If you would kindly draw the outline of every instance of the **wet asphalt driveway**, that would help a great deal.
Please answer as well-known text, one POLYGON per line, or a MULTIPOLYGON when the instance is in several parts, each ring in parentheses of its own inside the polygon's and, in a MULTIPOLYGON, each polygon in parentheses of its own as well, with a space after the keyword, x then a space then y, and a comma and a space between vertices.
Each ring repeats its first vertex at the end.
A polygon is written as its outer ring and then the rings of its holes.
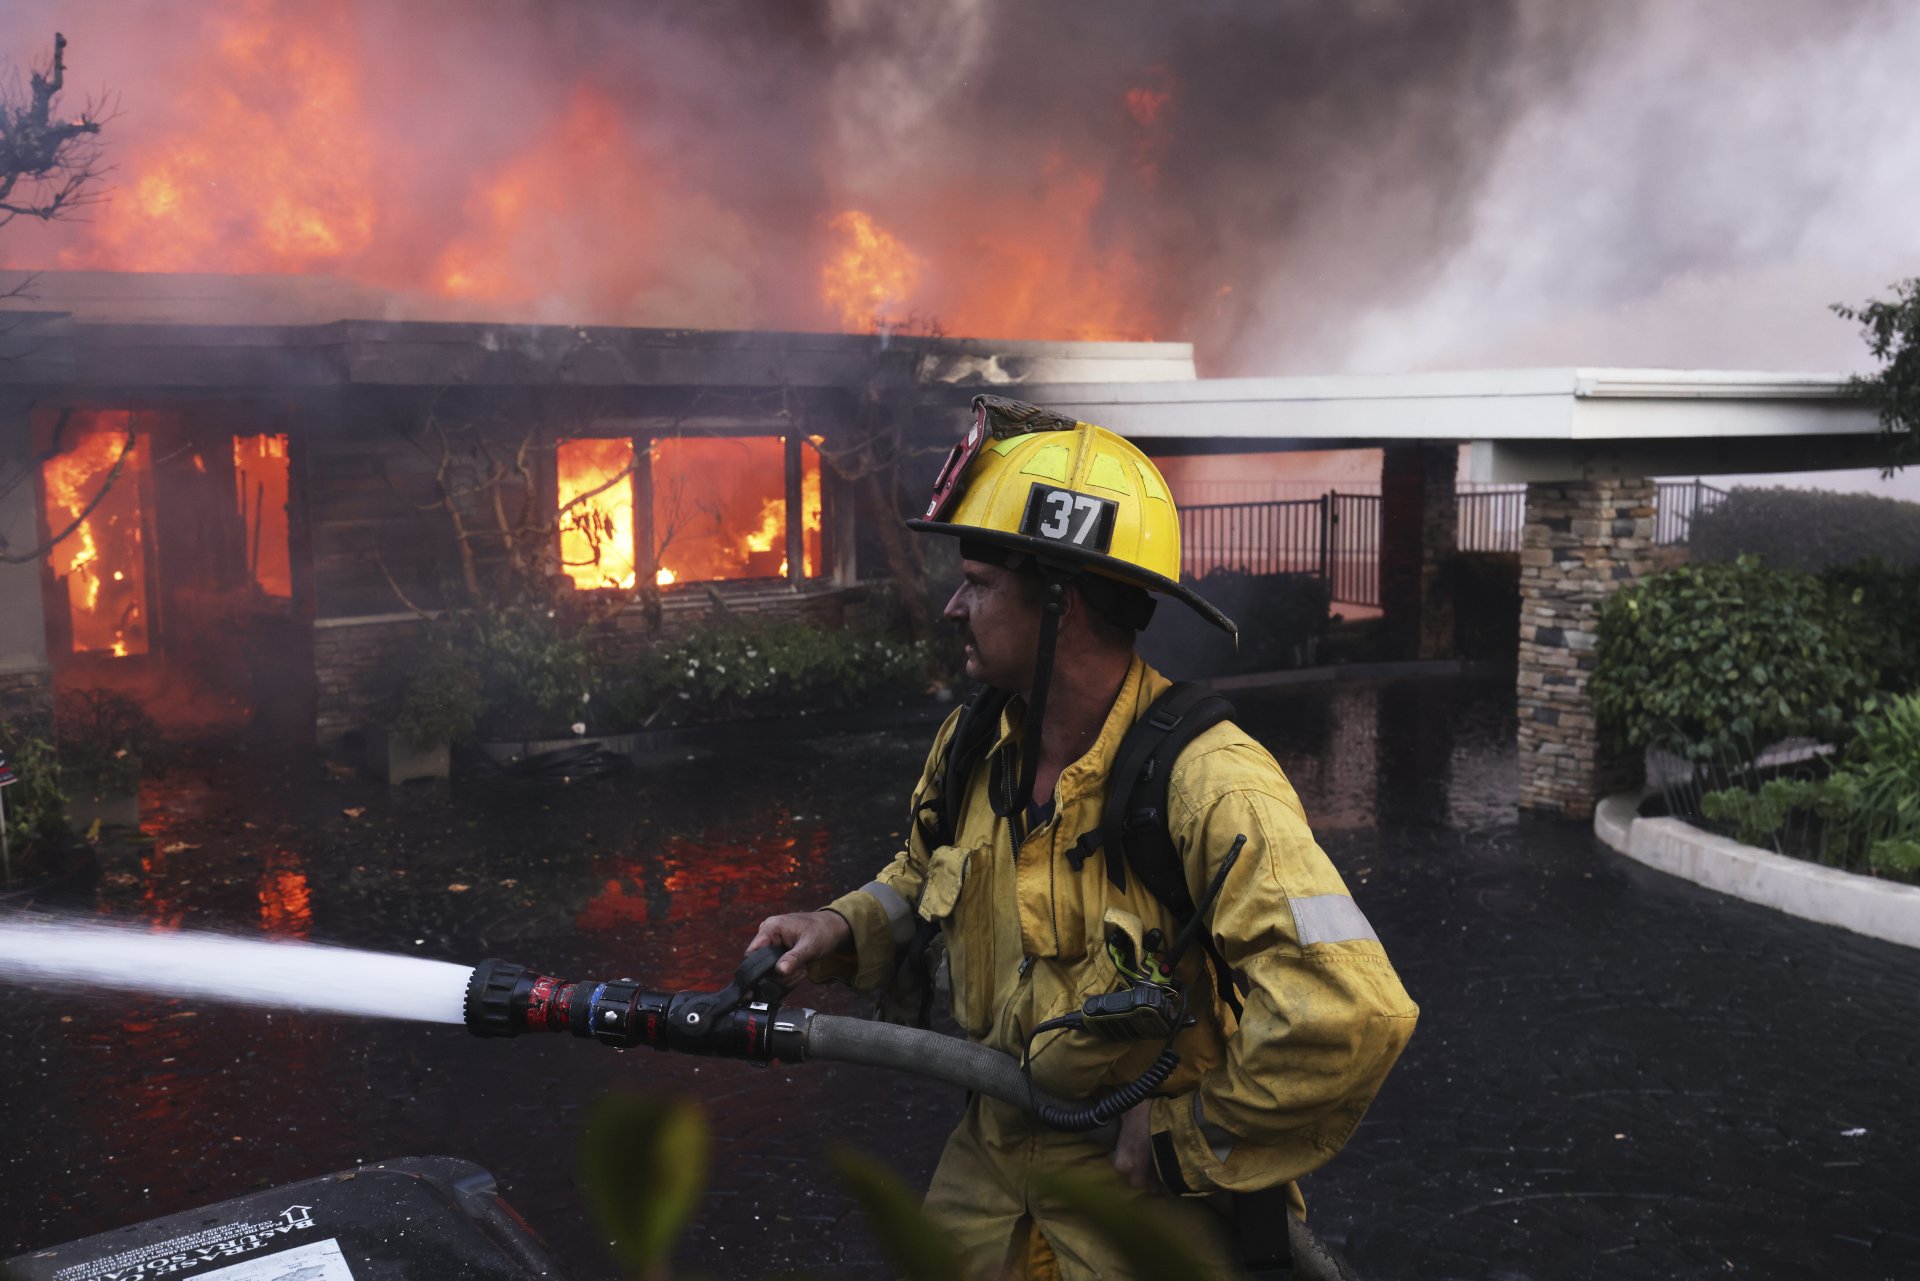
MULTIPOLYGON (((1736 903, 1624 861, 1578 826, 1516 818, 1511 685, 1501 680, 1422 679, 1293 686, 1234 695, 1243 723, 1274 749, 1424 1012, 1411 1048, 1347 1152, 1305 1185, 1314 1224, 1370 1278, 1906 1278, 1920 1275, 1920 954, 1736 903)), ((835 1064, 766 1068, 599 1047, 559 1038, 480 1043, 458 1029, 279 1014, 152 997, 72 997, 0 987, 9 1030, 0 1045, 0 1256, 385 1157, 442 1152, 479 1162, 581 1278, 611 1275, 572 1179, 583 1106, 615 1085, 682 1091, 706 1104, 717 1136, 714 1187, 681 1251, 687 1267, 740 1278, 799 1268, 848 1278, 887 1276, 876 1247, 817 1155, 830 1138, 883 1154, 909 1181, 925 1180, 960 1101, 954 1090, 835 1064)), ((814 906, 864 879, 889 855, 928 729, 800 741, 769 733, 750 749, 662 766, 626 783, 389 790, 317 763, 232 759, 181 768, 148 789, 150 846, 106 851, 92 875, 6 896, 8 904, 178 924, 261 930, 466 962, 497 954, 572 977, 630 973, 662 988, 718 985, 758 919, 785 906, 814 906)), ((844 994, 810 990, 800 1002, 852 1012, 844 994)))

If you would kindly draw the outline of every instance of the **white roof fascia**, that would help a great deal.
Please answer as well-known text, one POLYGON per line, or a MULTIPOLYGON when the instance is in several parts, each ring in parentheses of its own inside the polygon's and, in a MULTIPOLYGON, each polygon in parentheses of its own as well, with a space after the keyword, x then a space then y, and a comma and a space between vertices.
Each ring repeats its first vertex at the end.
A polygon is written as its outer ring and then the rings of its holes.
POLYGON ((1022 396, 1129 437, 1326 440, 1579 440, 1856 435, 1879 430, 1871 408, 1848 395, 1848 378, 1840 374, 1577 368, 1366 376, 1209 379, 1151 384, 1028 385, 1022 396))
POLYGON ((1524 370, 1493 373, 1219 379, 1143 384, 1031 385, 1020 389, 1023 398, 1132 438, 1367 439, 1569 438, 1573 403, 1573 370, 1524 370))

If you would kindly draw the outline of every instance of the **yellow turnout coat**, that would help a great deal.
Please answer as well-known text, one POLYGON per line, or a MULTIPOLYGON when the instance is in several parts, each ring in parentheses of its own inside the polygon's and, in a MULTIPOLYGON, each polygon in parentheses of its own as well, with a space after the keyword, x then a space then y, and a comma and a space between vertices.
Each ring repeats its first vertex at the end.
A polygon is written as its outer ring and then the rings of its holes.
MULTIPOLYGON (((1155 1161, 1169 1190, 1191 1196, 1285 1185, 1327 1162, 1352 1133, 1411 1034, 1417 1014, 1371 927, 1309 829, 1300 801, 1270 754, 1229 721, 1205 731, 1181 752, 1170 779, 1169 820, 1193 899, 1199 902, 1238 833, 1249 838, 1207 922, 1244 1000, 1239 1021, 1217 994, 1200 947, 1192 948, 1180 967, 1199 1023, 1178 1036, 1179 1066, 1150 1103, 1155 1161)), ((950 970, 953 1016, 968 1037, 1018 1057, 1033 1026, 1124 985, 1106 944, 1110 927, 1177 933, 1172 917, 1133 876, 1116 891, 1098 854, 1076 871, 1068 857, 1082 834, 1098 827, 1113 758, 1125 733, 1170 683, 1136 657, 1096 742, 1056 781, 1053 814, 1014 848, 1014 825, 994 815, 988 792, 996 767, 1014 768, 1022 704, 1010 702, 998 740, 969 781, 954 843, 927 849, 922 827, 871 883, 829 905, 852 925, 854 953, 815 963, 812 975, 874 988, 889 980, 918 917, 941 924, 950 970)), ((1032 1172, 1109 1160, 1091 1139, 1050 1130, 1017 1109, 976 1096, 942 1156, 926 1204, 964 1246, 968 1275, 989 1275, 1038 1228, 1066 1276, 1131 1276, 1095 1235, 1031 1193, 1032 1172)), ((1159 1042, 1117 1043, 1069 1029, 1041 1034, 1033 1047, 1032 1076, 1041 1089, 1068 1100, 1094 1097, 1132 1081, 1163 1049, 1159 1042)), ((918 815, 959 717, 942 727, 913 798, 918 815)))

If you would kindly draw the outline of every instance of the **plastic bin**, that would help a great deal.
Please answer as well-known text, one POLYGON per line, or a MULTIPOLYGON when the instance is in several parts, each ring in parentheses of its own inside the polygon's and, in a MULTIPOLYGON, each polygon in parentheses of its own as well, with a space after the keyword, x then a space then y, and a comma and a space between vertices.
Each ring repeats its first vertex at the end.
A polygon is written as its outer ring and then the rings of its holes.
POLYGON ((22 1254, 0 1266, 6 1281, 147 1281, 162 1277, 207 1281, 395 1281, 431 1278, 438 1281, 525 1281, 562 1275, 524 1223, 499 1197, 493 1176, 473 1163, 445 1157, 423 1157, 367 1165, 22 1254))

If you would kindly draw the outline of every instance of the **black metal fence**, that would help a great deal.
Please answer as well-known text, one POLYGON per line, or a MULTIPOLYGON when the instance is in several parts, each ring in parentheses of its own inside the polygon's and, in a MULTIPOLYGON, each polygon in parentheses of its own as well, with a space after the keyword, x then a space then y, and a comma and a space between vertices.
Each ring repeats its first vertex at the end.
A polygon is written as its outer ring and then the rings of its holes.
POLYGON ((1378 495, 1328 492, 1319 498, 1194 506, 1181 509, 1182 574, 1194 580, 1220 568, 1257 575, 1312 574, 1326 583, 1331 599, 1344 604, 1379 605, 1380 499, 1378 495))
POLYGON ((1521 550, 1525 511, 1525 486, 1462 492, 1457 495, 1458 512, 1457 545, 1460 551, 1515 552, 1521 550))
POLYGON ((1330 511, 1330 541, 1326 574, 1330 598, 1333 602, 1378 607, 1380 600, 1381 496, 1377 495, 1332 492, 1324 498, 1330 511))
POLYGON ((1657 545, 1670 546, 1689 542, 1694 519, 1699 515, 1712 510, 1727 499, 1729 492, 1695 479, 1681 482, 1660 482, 1657 487, 1655 533, 1657 545))
POLYGON ((1180 509, 1183 575, 1194 579, 1220 568, 1252 574, 1311 573, 1325 577, 1321 550, 1325 543, 1323 528, 1326 519, 1324 498, 1194 506, 1180 509))
MULTIPOLYGON (((1199 505, 1181 509, 1182 574, 1194 580, 1220 568, 1255 575, 1310 574, 1325 582, 1332 602, 1377 607, 1380 601, 1381 503, 1380 495, 1329 491, 1316 498, 1199 505)), ((1522 547, 1526 499, 1525 486, 1503 486, 1458 493, 1458 546, 1461 551, 1518 552, 1522 547)), ((1656 536, 1661 546, 1687 542, 1695 516, 1724 502, 1728 492, 1698 480, 1658 485, 1656 536)))

